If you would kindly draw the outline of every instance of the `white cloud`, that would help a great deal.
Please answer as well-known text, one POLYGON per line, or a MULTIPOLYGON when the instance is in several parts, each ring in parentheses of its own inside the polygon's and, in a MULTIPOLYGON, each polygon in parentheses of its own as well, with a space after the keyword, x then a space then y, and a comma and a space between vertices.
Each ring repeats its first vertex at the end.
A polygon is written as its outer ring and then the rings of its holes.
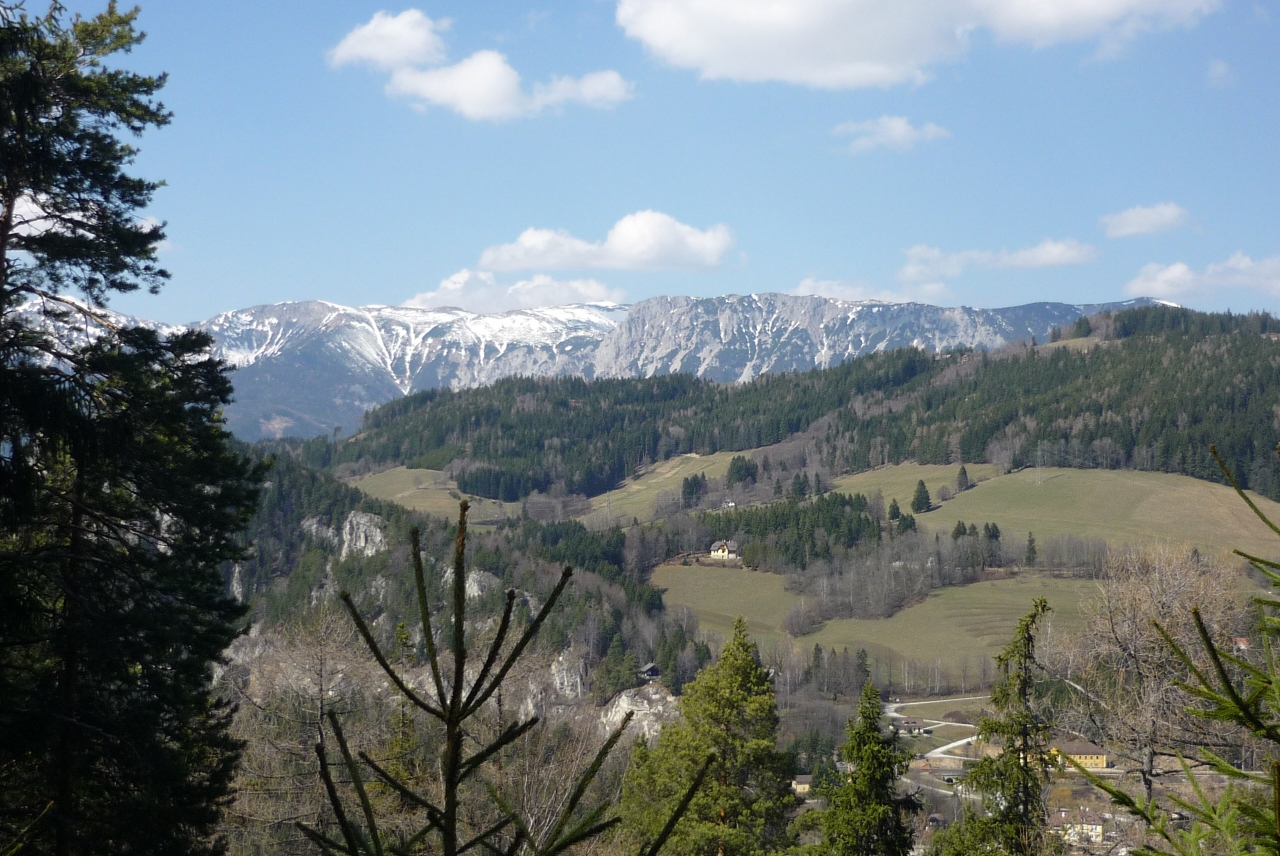
POLYGON ((1128 294, 1169 299, 1190 296, 1205 296, 1223 289, 1244 289, 1262 291, 1272 295, 1280 295, 1280 254, 1255 261, 1242 253, 1236 253, 1224 262, 1211 264, 1199 273, 1182 262, 1166 265, 1154 263, 1144 266, 1136 277, 1125 286, 1128 294))
POLYGON ((366 64, 388 71, 407 66, 442 63, 445 58, 445 48, 441 33, 449 28, 451 22, 447 18, 435 22, 419 10, 409 9, 395 16, 383 11, 377 12, 369 22, 352 30, 328 54, 328 62, 335 67, 351 64, 366 64))
POLYGON ((823 280, 807 277, 789 292, 795 295, 814 295, 852 302, 871 301, 880 301, 888 303, 921 302, 935 303, 951 298, 951 293, 943 283, 908 284, 902 291, 891 291, 869 281, 852 282, 837 280, 823 280))
POLYGON ((1108 237, 1114 238, 1157 233, 1185 225, 1188 219, 1188 212, 1180 206, 1170 201, 1149 206, 1136 206, 1117 213, 1106 215, 1100 218, 1100 222, 1104 227, 1108 237))
POLYGON ((1097 39, 1111 49, 1146 30, 1192 25, 1221 5, 1222 0, 786 0, 617 0, 616 21, 626 33, 669 64, 698 71, 704 78, 743 81, 780 81, 830 89, 888 86, 925 80, 930 66, 963 55, 973 30, 986 30, 998 41, 1042 47, 1069 41, 1097 39))
POLYGON ((610 287, 594 279, 557 280, 543 273, 507 286, 499 283, 492 272, 463 269, 442 281, 436 290, 419 294, 406 301, 403 305, 422 308, 457 307, 484 314, 490 314, 518 309, 579 303, 602 302, 624 303, 626 295, 622 290, 610 287))
POLYGON ((603 242, 588 242, 564 231, 534 228, 526 229, 514 242, 486 248, 480 258, 480 266, 490 270, 557 269, 612 269, 645 270, 668 268, 703 268, 717 266, 734 242, 731 231, 723 223, 703 230, 681 223, 665 213, 647 210, 624 216, 611 229, 603 242))
POLYGON ((1228 63, 1219 59, 1214 59, 1207 66, 1206 79, 1209 86, 1215 88, 1226 88, 1232 86, 1235 81, 1234 72, 1228 63))
POLYGON ((448 28, 449 20, 433 21, 418 10, 410 9, 394 17, 379 11, 368 23, 354 29, 329 54, 330 65, 365 64, 391 73, 386 89, 389 95, 408 98, 420 106, 438 106, 450 109, 470 119, 500 121, 538 115, 542 112, 575 103, 595 107, 611 107, 632 97, 632 85, 613 70, 593 72, 578 78, 557 76, 526 91, 519 75, 502 53, 483 49, 454 64, 445 65, 445 48, 440 33, 448 28))
POLYGON ((1038 268, 1086 263, 1096 259, 1096 250, 1091 246, 1070 238, 1060 241, 1046 239, 1035 246, 1014 251, 968 250, 950 253, 925 245, 916 245, 906 250, 907 262, 898 272, 898 279, 908 283, 925 283, 958 277, 969 267, 990 269, 1001 268, 1038 268))
POLYGON ((853 137, 848 147, 849 153, 858 154, 869 152, 878 148, 888 148, 903 151, 912 149, 919 142, 948 137, 949 131, 931 122, 919 127, 912 126, 906 117, 885 115, 873 120, 844 122, 833 129, 834 134, 853 137))
POLYGON ((615 71, 595 72, 579 78, 555 77, 548 83, 535 85, 532 93, 525 92, 518 73, 501 53, 490 50, 482 50, 453 65, 431 69, 401 68, 394 71, 388 86, 389 94, 406 96, 431 105, 447 107, 473 120, 505 120, 537 115, 546 109, 576 103, 599 107, 612 106, 631 97, 631 85, 615 71))

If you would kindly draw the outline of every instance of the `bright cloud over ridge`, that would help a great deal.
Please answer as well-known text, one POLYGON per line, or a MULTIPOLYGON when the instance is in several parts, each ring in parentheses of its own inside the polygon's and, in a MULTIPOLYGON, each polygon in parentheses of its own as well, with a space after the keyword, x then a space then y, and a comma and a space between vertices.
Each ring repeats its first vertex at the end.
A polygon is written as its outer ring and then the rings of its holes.
POLYGON ((492 272, 481 270, 463 269, 443 280, 436 290, 421 293, 405 301, 404 305, 419 308, 437 308, 451 306, 485 314, 491 314, 506 311, 568 304, 602 302, 623 303, 626 297, 624 292, 593 279, 556 280, 545 274, 539 274, 508 286, 499 283, 492 272))
POLYGON ((883 148, 905 151, 914 148, 917 143, 948 137, 949 131, 929 121, 919 127, 912 126, 907 117, 885 115, 873 120, 844 122, 833 129, 833 134, 853 137, 848 146, 848 151, 853 154, 860 154, 883 148))
POLYGON ((1149 206, 1136 206, 1117 213, 1106 215, 1100 218, 1100 222, 1104 227, 1108 237, 1114 238, 1157 233, 1184 226, 1188 219, 1188 212, 1180 206, 1170 201, 1149 206))
POLYGON ((970 267, 986 269, 1027 269, 1082 264, 1094 261, 1097 257, 1096 250, 1090 245, 1069 238, 1062 241, 1047 239, 1032 247, 1011 251, 967 250, 949 253, 926 245, 916 245, 906 250, 907 261, 898 272, 898 278, 905 283, 923 283, 959 277, 970 267))
POLYGON ((618 0, 615 18, 626 34, 672 65, 698 71, 703 78, 742 81, 779 81, 829 89, 883 87, 925 80, 930 66, 964 55, 972 31, 985 29, 996 41, 1042 47, 1071 41, 1097 39, 1105 53, 1146 30, 1193 25, 1222 4, 1217 0, 910 0, 618 0))
POLYGON ((878 301, 886 303, 929 302, 943 301, 951 297, 949 290, 943 283, 936 282, 915 284, 907 284, 901 292, 885 289, 873 282, 833 280, 807 277, 787 293, 799 296, 817 296, 852 302, 878 301))
POLYGON ((590 242, 574 236, 565 231, 536 228, 528 228, 513 242, 487 248, 480 256, 480 267, 488 270, 505 271, 536 269, 613 269, 636 270, 708 268, 717 266, 734 244, 732 232, 723 223, 703 230, 684 224, 662 212, 644 210, 623 217, 610 230, 604 241, 590 242))
POLYGON ((1242 253, 1235 253, 1224 262, 1209 264, 1201 271, 1196 271, 1185 263, 1163 264, 1153 263, 1145 265, 1136 277, 1126 285, 1126 292, 1133 295, 1170 299, 1190 297, 1206 297, 1225 289, 1238 289, 1259 291, 1272 295, 1280 295, 1280 255, 1255 260, 1242 253))
POLYGON ((387 94, 406 98, 421 106, 445 107, 473 120, 501 121, 530 117, 571 103, 595 107, 611 107, 632 97, 632 85, 613 70, 593 72, 580 77, 555 76, 526 90, 518 72, 510 64, 506 56, 494 50, 481 50, 458 62, 444 66, 446 54, 440 33, 450 27, 447 18, 435 22, 419 10, 411 9, 395 16, 378 11, 369 22, 354 29, 328 53, 329 63, 335 67, 356 64, 391 72, 386 88, 387 94))

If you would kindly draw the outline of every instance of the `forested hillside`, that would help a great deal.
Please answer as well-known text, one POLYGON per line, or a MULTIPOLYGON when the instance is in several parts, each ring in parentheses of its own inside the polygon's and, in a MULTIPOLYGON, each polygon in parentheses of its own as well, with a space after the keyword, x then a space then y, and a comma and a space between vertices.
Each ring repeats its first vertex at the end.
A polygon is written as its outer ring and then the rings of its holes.
POLYGON ((451 469, 462 491, 510 501, 553 488, 594 497, 613 488, 639 468, 680 454, 759 448, 810 431, 829 470, 854 472, 903 460, 937 463, 988 460, 1010 469, 1027 465, 1147 469, 1220 479, 1206 452, 1212 441, 1251 488, 1274 497, 1280 487, 1271 452, 1279 438, 1274 408, 1280 405, 1280 324, 1269 315, 1204 314, 1162 305, 1095 317, 1087 346, 1014 347, 998 353, 960 352, 938 355, 910 349, 870 356, 830 369, 790 375, 772 375, 744 385, 724 386, 681 375, 606 381, 510 379, 481 390, 421 393, 368 413, 362 433, 337 445, 319 438, 301 446, 302 459, 314 467, 342 465, 355 472, 395 465, 451 469))

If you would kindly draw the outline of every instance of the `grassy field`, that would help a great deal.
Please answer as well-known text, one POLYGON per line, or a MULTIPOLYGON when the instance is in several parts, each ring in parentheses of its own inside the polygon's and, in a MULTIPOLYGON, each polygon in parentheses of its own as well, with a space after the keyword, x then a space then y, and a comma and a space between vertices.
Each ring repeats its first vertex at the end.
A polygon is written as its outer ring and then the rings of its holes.
POLYGON ((650 468, 641 477, 627 480, 618 489, 591 499, 591 522, 607 525, 603 518, 608 517, 608 522, 630 523, 633 518, 645 523, 655 518, 657 500, 664 495, 680 496, 684 478, 703 473, 710 479, 723 478, 727 472, 730 460, 736 455, 751 453, 721 452, 704 456, 689 454, 666 460, 650 468))
POLYGON ((468 498, 471 506, 469 518, 473 524, 480 525, 505 517, 519 517, 521 510, 520 503, 508 503, 461 494, 448 474, 443 471, 399 467, 353 481, 352 485, 370 496, 399 504, 421 512, 457 519, 459 499, 468 498))
MULTIPOLYGON (((981 483, 916 519, 922 527, 949 532, 957 521, 998 523, 1009 544, 1020 544, 1029 530, 1039 538, 1068 534, 1101 538, 1112 544, 1146 541, 1189 542, 1214 552, 1237 548, 1267 557, 1280 553, 1280 541, 1251 513, 1230 488, 1180 475, 1120 470, 1030 469, 996 477, 990 465, 966 465, 971 478, 981 483)), ((903 464, 837 479, 838 490, 867 493, 880 488, 887 501, 895 495, 905 510, 919 479, 923 478, 936 500, 938 486, 953 484, 958 467, 903 464)), ((1280 504, 1254 497, 1264 511, 1280 522, 1280 504)))
MULTIPOLYGON (((912 498, 919 480, 924 480, 936 504, 940 487, 946 486, 953 490, 959 469, 959 465, 923 465, 912 463, 882 467, 866 472, 835 478, 833 489, 848 493, 861 493, 869 495, 876 490, 882 492, 886 506, 895 497, 903 511, 909 511, 912 498)), ((975 463, 965 465, 971 482, 990 479, 996 475, 996 467, 988 464, 975 463)))
POLYGON ((1055 610, 1047 627, 1048 633, 1070 632, 1081 624, 1080 602, 1094 591, 1093 582, 1054 578, 1034 572, 1026 572, 1012 579, 990 581, 934 591, 926 600, 887 619, 845 619, 828 622, 821 631, 792 641, 781 629, 782 620, 800 598, 784 590, 781 576, 735 568, 665 565, 656 569, 651 580, 664 589, 666 606, 686 606, 697 615, 702 631, 726 637, 737 614, 746 617, 753 637, 765 644, 794 644, 810 649, 816 642, 830 648, 865 649, 880 661, 910 659, 926 665, 940 661, 945 669, 957 673, 967 658, 973 667, 981 657, 995 654, 1006 644, 1018 618, 1027 612, 1035 597, 1046 597, 1055 610))

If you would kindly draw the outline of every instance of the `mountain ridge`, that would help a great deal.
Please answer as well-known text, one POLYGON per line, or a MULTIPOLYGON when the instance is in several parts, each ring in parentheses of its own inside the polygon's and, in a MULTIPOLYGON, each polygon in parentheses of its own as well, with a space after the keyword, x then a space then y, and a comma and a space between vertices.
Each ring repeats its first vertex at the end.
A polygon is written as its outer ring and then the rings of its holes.
MULTIPOLYGON (((1048 336, 1050 328, 1072 324, 1080 316, 1160 302, 1145 298, 1102 304, 1037 303, 990 309, 762 293, 713 297, 655 297, 627 306, 609 303, 577 304, 485 314, 452 307, 430 309, 374 305, 355 308, 320 300, 267 304, 231 311, 188 325, 214 336, 213 354, 234 366, 235 399, 225 412, 230 429, 246 441, 289 434, 305 436, 357 429, 366 410, 413 392, 438 388, 461 389, 487 385, 505 377, 643 377, 682 372, 723 383, 745 382, 764 374, 828 367, 870 353, 908 346, 941 352, 961 347, 994 349, 1019 340, 1048 336)), ((136 323, 166 332, 180 328, 107 312, 118 323, 136 323)))

